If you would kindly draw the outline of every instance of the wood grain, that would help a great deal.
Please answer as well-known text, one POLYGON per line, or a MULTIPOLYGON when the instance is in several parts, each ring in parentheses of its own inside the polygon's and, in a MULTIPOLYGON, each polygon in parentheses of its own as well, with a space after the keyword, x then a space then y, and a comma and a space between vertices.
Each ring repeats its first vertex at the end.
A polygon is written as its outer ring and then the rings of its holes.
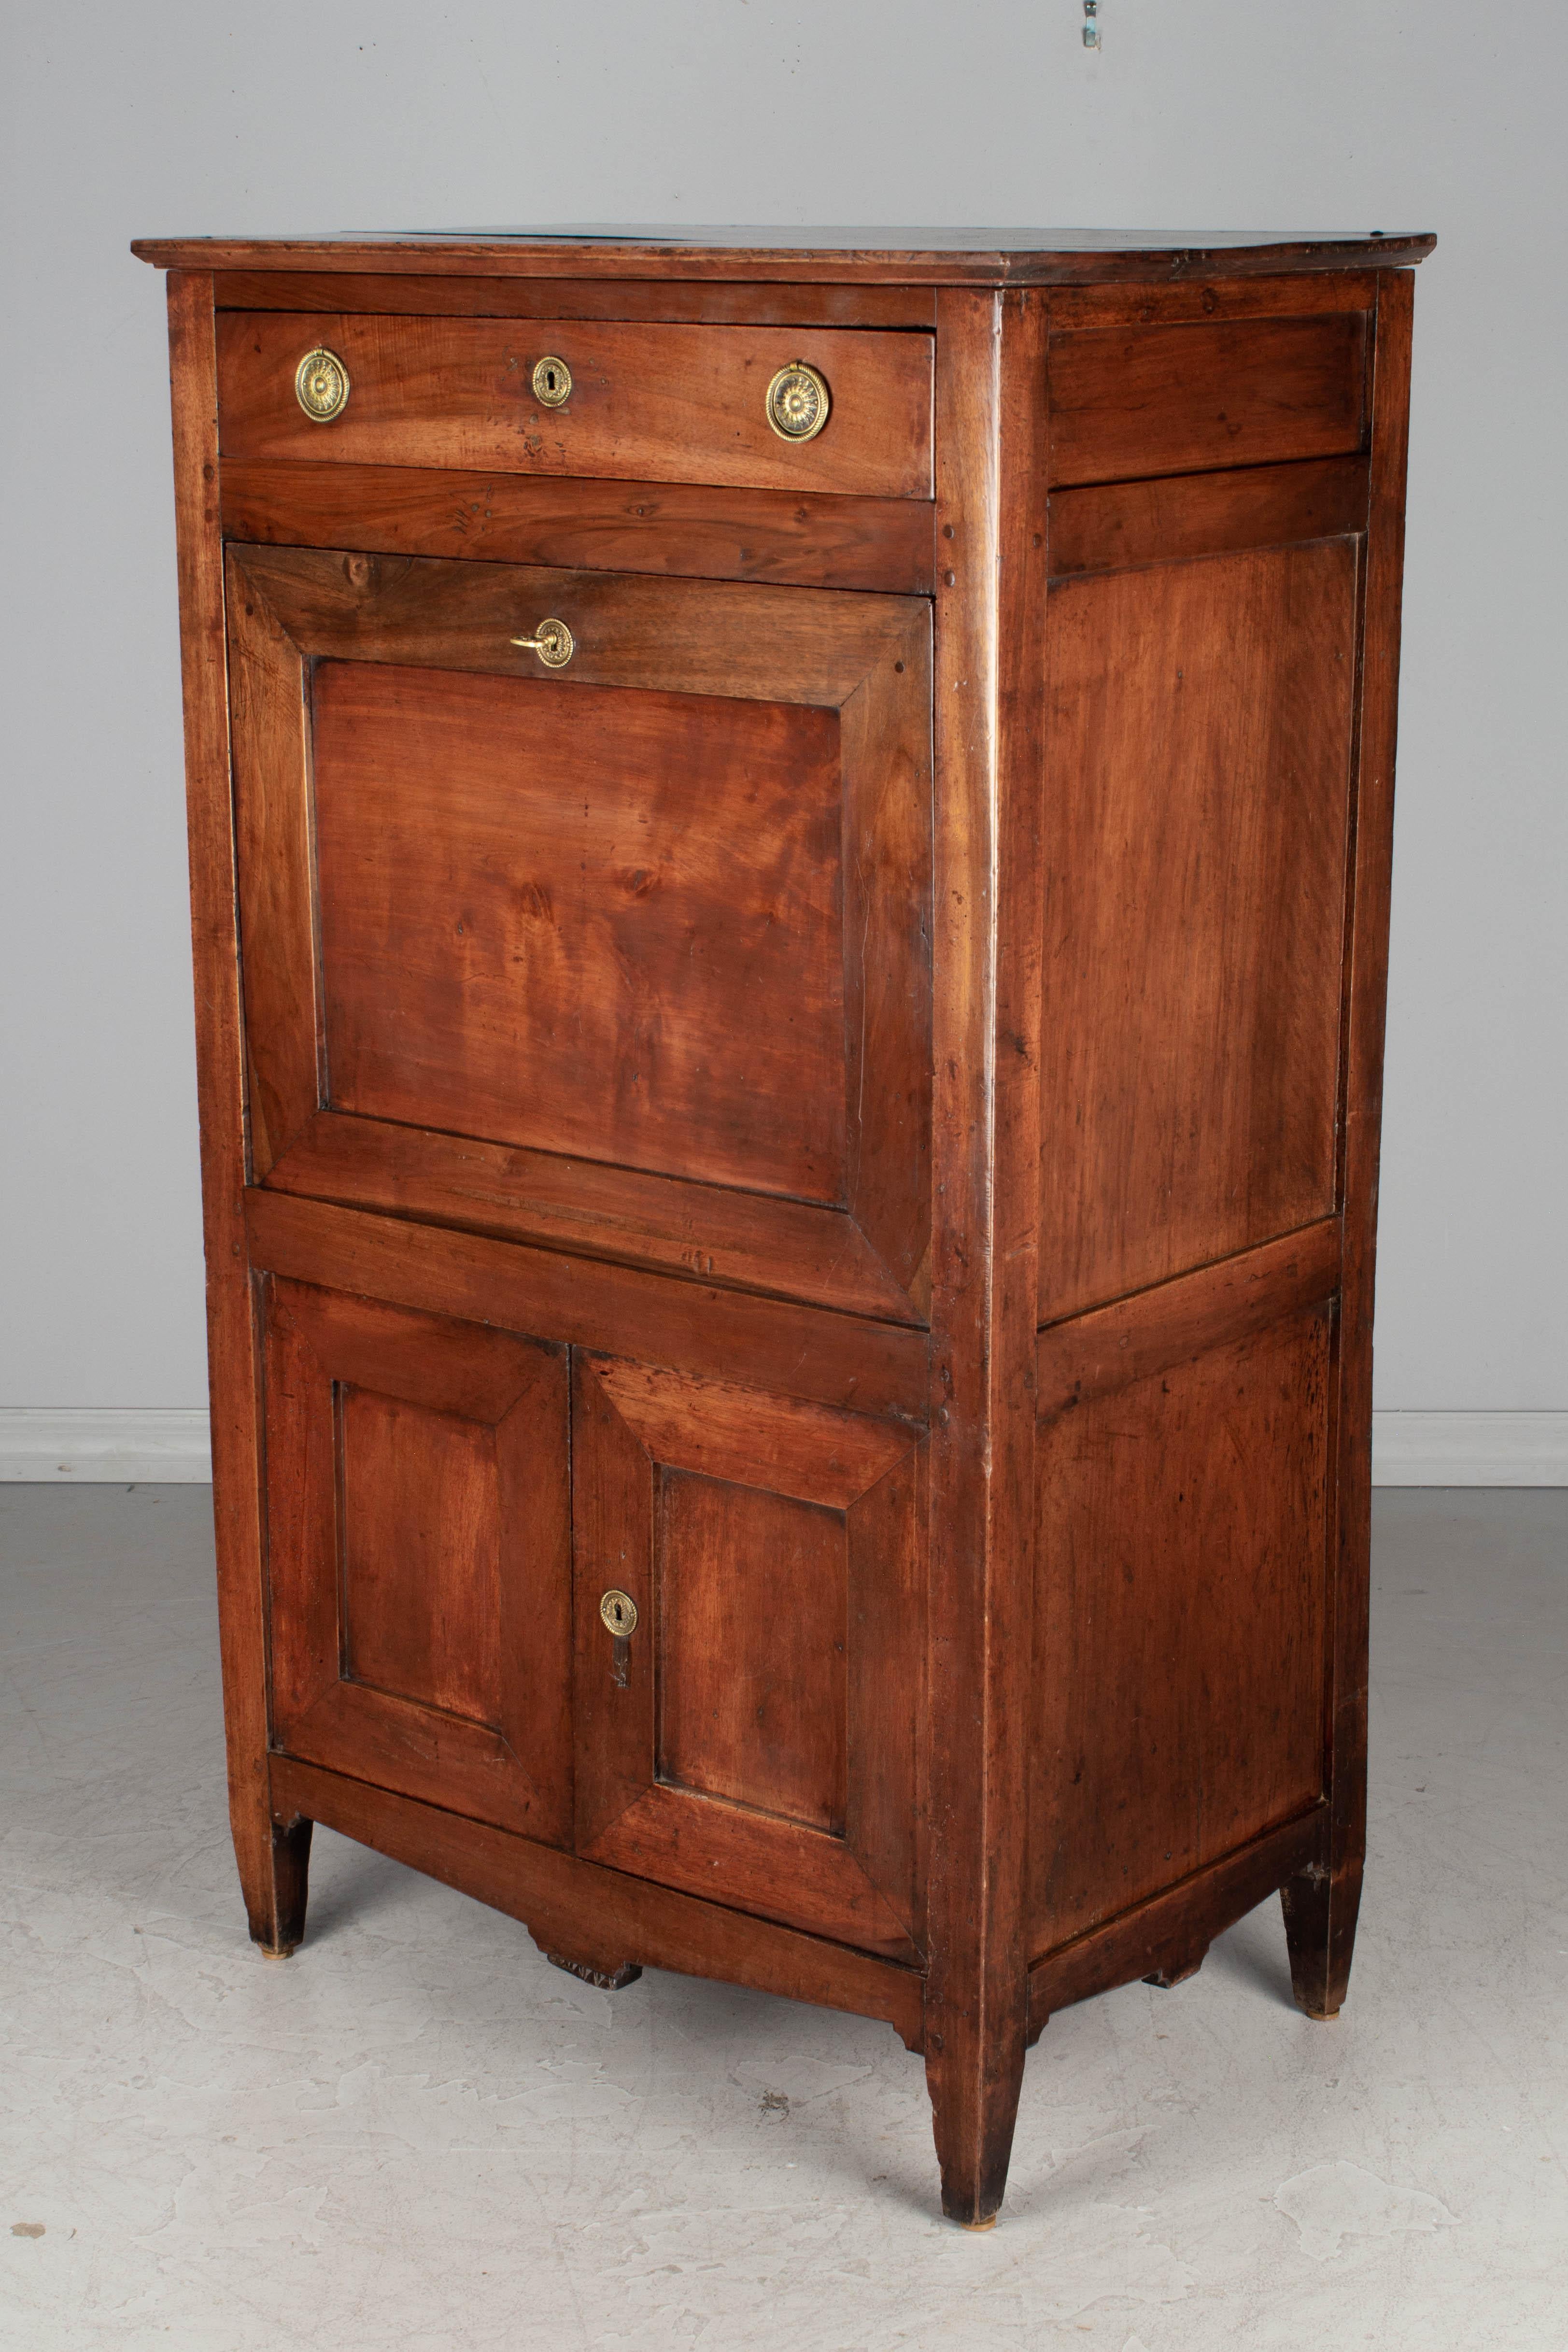
POLYGON ((1052 333, 1050 349, 1050 478, 1053 484, 1084 483, 1330 456, 1361 449, 1365 420, 1366 314, 1357 311, 1301 318, 1052 333))
POLYGON ((1030 1973, 1030 2040, 1037 2038, 1051 2013, 1100 1993, 1145 1979, 1207 1944, 1257 1906, 1275 1887, 1285 1885, 1322 1844, 1323 1806, 1319 1806, 1198 1870, 1170 1888, 1035 1960, 1030 1973))
POLYGON ((1119 569, 1253 548, 1280 546, 1359 532, 1365 529, 1367 460, 1353 457, 1061 490, 1049 499, 1051 568, 1054 576, 1119 569))
POLYGON ((848 1212, 755 1196, 571 1158, 325 1112, 309 1120, 265 1179, 269 1188, 566 1250, 908 1325, 922 1319, 908 1292, 894 1281, 848 1212))
POLYGON ((1329 1311, 1320 1307, 1063 1411, 1042 1426, 1039 1450, 1040 1551, 1031 1819, 1033 1951, 1050 1950, 1143 1901, 1318 1801, 1322 1793, 1323 1632, 1327 1614, 1329 1311))
POLYGON ((174 272, 167 288, 192 928, 218 1604, 230 1824, 251 1937, 269 1953, 291 1950, 304 1931, 309 1843, 308 1825, 275 1831, 267 1790, 267 1645, 257 1322, 242 1222, 247 1146, 230 786, 222 554, 219 537, 215 359, 211 279, 206 275, 174 272))
POLYGON ((298 1281, 608 1351, 633 1353, 644 1361, 756 1386, 784 1396, 920 1422, 926 1403, 926 1343, 924 1333, 614 1265, 255 1190, 246 1196, 246 1228, 253 1264, 298 1281))
POLYGON ((1354 541, 1339 541, 1068 582, 1051 589, 1049 692, 1058 736, 1046 812, 1048 871, 1040 1318, 1053 1320, 1297 1228, 1333 1212, 1342 941, 1354 671, 1357 565, 1354 541))
POLYGON ((919 1638, 925 1604, 911 1433, 895 1426, 597 1355, 578 1357, 574 1375, 575 1577, 577 1592, 578 1849, 593 1858, 899 1958, 915 1950, 915 1814, 919 1638), (613 1583, 631 1595, 640 1614, 619 1669, 599 1612, 599 1594, 613 1583))
POLYGON ((891 286, 721 283, 698 278, 685 281, 581 281, 457 275, 389 275, 326 269, 297 272, 256 268, 219 273, 214 280, 218 310, 280 310, 299 312, 383 312, 472 317, 659 320, 680 323, 929 329, 936 319, 931 290, 891 286))
POLYGON ((1211 1346, 1242 1338, 1301 1307, 1316 1305, 1336 1294, 1340 1276, 1341 1231, 1338 1219, 1331 1218, 1082 1316, 1050 1326, 1040 1334, 1037 1362, 1037 1405, 1041 1415, 1051 1416, 1099 1398, 1211 1346))
POLYGON ((550 566, 928 594, 933 583, 933 528, 929 503, 914 499, 867 499, 638 481, 604 483, 450 469, 334 463, 300 458, 227 460, 222 477, 224 532, 235 541, 550 566))
POLYGON ((270 1286, 266 1332, 268 1571, 275 1743, 288 1753, 559 1844, 570 1839, 567 1367, 564 1349, 281 1281, 270 1286))
POLYGON ((922 2042, 921 1977, 914 1970, 670 1888, 635 1879, 508 1833, 307 1765, 278 1758, 270 1766, 273 1808, 286 1819, 304 1814, 429 1874, 525 1923, 540 1946, 572 1951, 577 1938, 636 1953, 643 1964, 755 1987, 780 1996, 885 2020, 917 2052, 922 2042))
POLYGON ((1413 281, 1399 274, 1380 286, 1374 355, 1373 458, 1362 659, 1362 709, 1354 780, 1354 853, 1346 940, 1339 1184, 1344 1227, 1343 1300, 1335 1370, 1333 1433, 1336 1501, 1330 1651, 1330 1821, 1318 1874, 1291 1880, 1284 1907, 1296 1999, 1312 2016, 1333 2016, 1345 1996, 1354 1948, 1365 1847, 1366 1719, 1374 1295, 1392 849, 1413 281))
POLYGON ((1378 299, 1376 270, 1323 270, 1313 275, 1283 275, 1280 278, 1210 278, 1169 285, 1115 285, 1112 287, 1056 287, 1051 293, 1051 334, 1069 334, 1109 327, 1200 327, 1204 322, 1256 318, 1319 318, 1332 310, 1370 310, 1378 299))
POLYGON ((157 268, 204 270, 327 270, 424 276, 433 271, 530 278, 689 280, 950 286, 1177 282, 1329 270, 1401 268, 1422 259, 1437 241, 1425 232, 1284 239, 1209 232, 1012 231, 1004 245, 966 245, 964 232, 895 232, 872 227, 825 231, 818 243, 742 230, 652 239, 633 229, 583 243, 552 234, 256 239, 189 237, 133 239, 131 250, 157 268))
MULTIPOLYGON (((848 1209, 848 1268, 925 1314, 929 1219, 930 617, 922 601, 247 546, 229 554, 235 668, 245 680, 237 767, 250 1050, 266 1124, 258 1173, 307 1140, 326 1094, 349 1112, 442 1131, 848 1209), (570 670, 553 678, 510 639, 552 610, 579 638, 570 670), (730 1020, 743 1000, 764 1016, 760 1031, 730 1020)), ((715 1203, 717 1239, 737 1223, 728 1201, 715 1203)))
POLYGON ((800 702, 843 709, 883 671, 912 682, 894 698, 918 701, 931 619, 925 601, 877 594, 821 596, 797 589, 430 559, 388 558, 347 551, 234 545, 228 557, 246 601, 271 617, 302 656, 416 666, 513 677, 570 689, 606 687, 800 702), (576 640, 570 667, 551 677, 531 652, 510 640, 548 614, 567 621, 576 640))
POLYGON ((835 1205, 847 1200, 841 761, 838 719, 821 709, 671 693, 580 691, 554 681, 483 677, 366 663, 326 662, 317 669, 312 699, 315 830, 329 1103, 342 1112, 835 1205))
POLYGON ((1186 282, 1060 288, 1049 296, 1051 332, 1239 320, 1274 317, 1299 318, 1341 311, 1370 311, 1375 306, 1379 276, 1365 269, 1205 279, 1186 282))
POLYGON ((655 1546, 659 1565, 659 1709, 655 1745, 655 1776, 674 1786, 756 1809, 843 1838, 847 1809, 848 1674, 848 1544, 843 1513, 788 1496, 668 1466, 658 1482, 655 1546))
POLYGON ((498 1730, 503 1710, 501 1656, 501 1523, 494 1431, 456 1415, 344 1384, 338 1391, 343 1679, 498 1730))
POLYGON ((1370 1334, 1412 262, 1432 240, 1216 237, 742 231, 666 237, 195 241, 141 248, 203 273, 171 288, 223 1636, 233 1821, 253 1935, 282 1952, 303 1934, 311 1822, 320 1818, 499 1904, 566 1966, 617 1988, 652 1961, 887 2016, 925 2053, 946 2212, 983 2228, 1000 2205, 1025 2049, 1052 2008, 1136 1976, 1175 1984, 1240 1911, 1279 1886, 1297 2000, 1326 2017, 1344 1996, 1363 1869, 1370 1334), (825 366, 836 402, 828 432, 802 448, 766 435, 758 373, 799 354, 825 366), (319 430, 291 404, 299 331, 345 349, 355 389, 341 424, 319 430), (535 413, 528 377, 545 348, 579 372, 566 415, 535 413), (554 613, 578 646, 555 679, 513 641, 554 613), (598 1618, 612 1581, 641 1612, 623 1645, 598 1618), (226 708, 217 539, 231 538, 226 708))
POLYGON ((686 326, 548 319, 519 322, 336 313, 223 313, 218 318, 220 433, 224 456, 518 472, 927 499, 931 496, 931 339, 918 334, 813 329, 686 326), (785 442, 768 423, 765 396, 773 375, 799 357, 827 381, 831 402, 827 425, 810 441, 785 442), (303 415, 294 393, 295 370, 303 354, 324 343, 343 362, 352 388, 341 415, 324 425, 303 415), (531 381, 536 362, 548 353, 567 362, 574 387, 565 406, 551 410, 536 402, 531 381))
POLYGON ((1032 662, 1042 627, 1044 515, 1038 388, 1043 373, 1045 310, 1038 301, 951 293, 938 310, 938 521, 948 566, 938 592, 935 1185, 938 1207, 933 1250, 930 1974, 926 2053, 946 2213, 973 2227, 994 2218, 1003 2193, 1025 2051, 1024 1823, 1016 1795, 1027 1769, 1026 1683, 1032 1592, 1032 1411, 1019 1412, 1033 1382, 1036 1194, 1030 1175, 1038 1156, 1040 701, 1032 662), (998 889, 1011 919, 998 925, 998 889))
POLYGON ((846 1511, 890 1472, 910 1450, 910 1432, 901 1423, 867 1418, 784 1397, 760 1398, 755 1389, 605 1356, 594 1356, 591 1368, 599 1387, 655 1458, 714 1479, 757 1485, 760 1446, 766 1454, 767 1492, 839 1512, 846 1511))
POLYGON ((295 638, 231 555, 225 564, 233 738, 234 801, 241 946, 245 961, 244 1019, 250 1103, 250 1157, 253 1175, 261 1179, 319 1110, 325 1100, 323 1010, 319 995, 309 755, 303 657, 295 638))

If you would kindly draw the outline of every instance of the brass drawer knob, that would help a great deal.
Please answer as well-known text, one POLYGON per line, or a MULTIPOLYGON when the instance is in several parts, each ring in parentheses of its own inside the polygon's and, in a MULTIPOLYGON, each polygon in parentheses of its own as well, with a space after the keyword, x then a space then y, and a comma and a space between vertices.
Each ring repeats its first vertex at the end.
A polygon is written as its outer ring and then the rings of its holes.
POLYGON ((535 396, 544 406, 554 408, 563 405, 570 397, 572 388, 572 373, 564 360, 553 355, 546 355, 538 361, 532 372, 532 387, 535 396))
POLYGON ((575 640, 568 625, 559 618, 548 617, 539 623, 534 635, 512 637, 510 644, 520 648, 536 652, 542 664, 550 668, 562 668, 571 660, 575 648, 575 640))
POLYGON ((339 356, 325 347, 318 347, 305 353, 298 364, 295 379, 295 392, 299 407, 311 421, 324 423, 332 421, 342 413, 350 395, 350 384, 345 365, 339 356))
POLYGON ((791 442, 805 442, 814 437, 826 426, 831 408, 831 398, 826 382, 817 371, 800 359, 780 369, 770 381, 766 396, 766 412, 770 427, 779 437, 791 442))

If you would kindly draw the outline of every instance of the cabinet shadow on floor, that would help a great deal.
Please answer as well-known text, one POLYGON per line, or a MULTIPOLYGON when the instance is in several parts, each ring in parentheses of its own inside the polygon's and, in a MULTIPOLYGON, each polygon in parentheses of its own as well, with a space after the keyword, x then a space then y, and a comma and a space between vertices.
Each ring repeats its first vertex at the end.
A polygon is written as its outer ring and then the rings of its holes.
POLYGON ((1205 1963, 1205 1971, 1266 1997, 1271 2003, 1293 2014, 1298 2014, 1292 1992, 1284 1929, 1278 1896, 1273 1895, 1214 1942, 1205 1963))

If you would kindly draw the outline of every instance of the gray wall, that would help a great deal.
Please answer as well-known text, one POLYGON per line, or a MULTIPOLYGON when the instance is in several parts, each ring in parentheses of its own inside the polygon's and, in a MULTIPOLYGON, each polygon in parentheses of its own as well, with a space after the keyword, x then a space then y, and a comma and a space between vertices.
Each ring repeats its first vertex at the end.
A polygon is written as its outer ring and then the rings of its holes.
POLYGON ((425 5, 13 0, 3 72, 10 216, 5 242, 4 835, 0 1406, 183 1406, 204 1396, 162 282, 125 252, 131 235, 616 220, 1437 228, 1441 247, 1419 274, 1378 1344, 1382 1408, 1513 1411, 1568 1407, 1568 1276, 1561 1249, 1568 1029, 1562 725, 1565 334, 1562 104, 1568 79, 1568 12, 1553 1, 1103 0, 1103 55, 1082 51, 1080 0, 696 0, 425 5))

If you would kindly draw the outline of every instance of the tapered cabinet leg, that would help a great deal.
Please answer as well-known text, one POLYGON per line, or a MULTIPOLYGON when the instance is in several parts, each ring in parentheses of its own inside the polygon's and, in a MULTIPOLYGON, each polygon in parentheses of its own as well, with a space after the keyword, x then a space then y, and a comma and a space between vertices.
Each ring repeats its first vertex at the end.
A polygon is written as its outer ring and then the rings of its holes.
POLYGON ((1323 2021, 1336 2016, 1345 1997, 1352 1963, 1362 1884, 1362 1863, 1358 1857, 1333 1872, 1319 1864, 1287 1882, 1281 1891, 1294 2000, 1308 2016, 1323 2021))
POLYGON ((251 1937, 269 1957, 287 1957, 303 1939, 308 1892, 308 1861, 313 1824, 308 1820, 297 1820, 287 1825, 268 1822, 258 1836, 243 1842, 236 1836, 236 1853, 251 1937))
POLYGON ((944 2217, 972 2230, 988 2230, 996 2222, 1005 2193, 1025 2059, 1025 2041, 1022 2031, 1007 2035, 1004 2046, 988 2054, 984 2065, 965 2064, 962 2048, 927 2049, 926 2068, 940 2176, 944 2217))

